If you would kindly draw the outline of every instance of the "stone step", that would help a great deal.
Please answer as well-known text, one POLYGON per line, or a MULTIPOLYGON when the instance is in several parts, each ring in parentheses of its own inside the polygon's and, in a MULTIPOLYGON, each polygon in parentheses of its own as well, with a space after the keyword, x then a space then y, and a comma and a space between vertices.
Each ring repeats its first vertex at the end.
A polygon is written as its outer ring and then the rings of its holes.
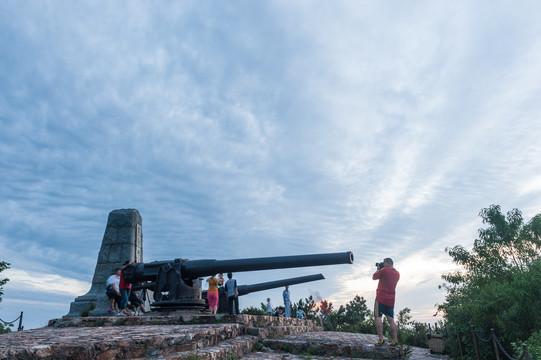
POLYGON ((269 316, 239 315, 230 316, 221 314, 213 315, 202 313, 187 313, 186 311, 170 312, 163 315, 159 313, 151 313, 138 316, 118 316, 82 317, 53 319, 49 321, 48 327, 60 328, 73 327, 96 327, 119 326, 160 325, 182 325, 205 324, 234 323, 242 324, 248 327, 290 326, 303 326, 309 328, 313 331, 319 328, 314 320, 303 320, 299 319, 269 316))
POLYGON ((246 333, 251 335, 256 336, 261 339, 280 337, 301 333, 319 331, 323 331, 323 329, 319 327, 314 328, 310 326, 268 326, 270 327, 258 328, 260 327, 251 328, 247 328, 246 333))
POLYGON ((286 353, 282 353, 276 352, 272 353, 268 352, 254 352, 242 357, 241 360, 304 360, 308 359, 315 360, 359 360, 359 358, 350 358, 331 356, 309 356, 304 354, 298 355, 286 353))
POLYGON ((165 356, 149 357, 145 357, 139 360, 185 360, 189 359, 198 360, 220 360, 239 359, 245 355, 252 352, 256 343, 258 342, 258 338, 250 335, 243 335, 230 339, 226 340, 212 346, 197 349, 189 351, 179 352, 165 356))
POLYGON ((175 316, 161 317, 148 316, 123 318, 112 317, 100 318, 89 318, 66 320, 48 327, 4 334, 0 336, 0 359, 37 359, 41 360, 64 359, 84 360, 89 359, 162 359, 166 360, 183 359, 227 360, 236 359, 297 359, 309 357, 313 359, 348 359, 352 358, 391 359, 403 357, 401 348, 388 346, 376 347, 377 336, 347 333, 314 331, 322 329, 312 321, 299 321, 295 319, 273 318, 269 316, 257 317, 240 315, 232 318, 225 318, 220 322, 213 316, 190 318, 184 314, 181 318, 175 316), (254 349, 268 351, 259 353, 249 353, 254 349))
POLYGON ((279 338, 269 338, 261 340, 263 345, 275 351, 294 354, 301 354, 340 357, 378 359, 395 359, 404 357, 401 347, 395 346, 384 345, 380 347, 374 346, 377 341, 377 336, 350 333, 330 332, 307 332, 303 333, 289 335, 279 338))
POLYGON ((215 345, 221 342, 244 334, 246 328, 240 324, 209 324, 205 325, 146 325, 134 326, 63 328, 44 328, 4 334, 0 337, 0 359, 10 359, 14 358, 29 359, 132 359, 147 356, 165 356, 169 354, 186 351, 190 351, 215 345))

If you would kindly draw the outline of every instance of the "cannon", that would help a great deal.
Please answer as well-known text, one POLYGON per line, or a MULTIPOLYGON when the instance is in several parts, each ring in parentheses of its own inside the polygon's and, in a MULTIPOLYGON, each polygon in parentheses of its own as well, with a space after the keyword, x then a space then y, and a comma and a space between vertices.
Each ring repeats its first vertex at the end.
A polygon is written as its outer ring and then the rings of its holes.
POLYGON ((133 284, 147 282, 140 287, 152 290, 154 301, 151 305, 152 310, 163 311, 182 309, 204 308, 205 301, 202 297, 202 283, 201 278, 219 273, 252 271, 289 268, 353 263, 353 253, 349 252, 334 253, 253 258, 226 260, 204 259, 199 260, 177 259, 172 260, 130 264, 125 267, 123 271, 124 280, 133 284))
MULTIPOLYGON (((311 275, 266 282, 248 285, 238 285, 237 287, 238 295, 241 296, 256 292, 277 288, 287 286, 325 279, 326 278, 321 274, 315 274, 311 275)), ((219 300, 218 313, 225 313, 227 309, 227 299, 224 288, 220 286, 219 291, 219 300)), ((205 289, 202 294, 203 299, 207 300, 207 292, 205 289)))

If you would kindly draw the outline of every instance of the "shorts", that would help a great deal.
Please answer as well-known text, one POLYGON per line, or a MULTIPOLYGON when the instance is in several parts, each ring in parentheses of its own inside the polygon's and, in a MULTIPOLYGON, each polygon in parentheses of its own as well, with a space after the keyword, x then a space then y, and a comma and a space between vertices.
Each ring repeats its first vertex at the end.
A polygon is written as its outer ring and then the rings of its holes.
POLYGON ((392 318, 394 317, 394 307, 392 306, 388 306, 375 301, 374 310, 374 316, 377 317, 381 317, 383 313, 384 314, 392 318))
POLYGON ((109 286, 108 286, 106 291, 106 295, 107 295, 109 299, 116 298, 118 296, 116 292, 109 286))
POLYGON ((218 293, 207 293, 207 299, 209 303, 209 307, 212 308, 214 308, 218 306, 218 299, 219 301, 218 293))

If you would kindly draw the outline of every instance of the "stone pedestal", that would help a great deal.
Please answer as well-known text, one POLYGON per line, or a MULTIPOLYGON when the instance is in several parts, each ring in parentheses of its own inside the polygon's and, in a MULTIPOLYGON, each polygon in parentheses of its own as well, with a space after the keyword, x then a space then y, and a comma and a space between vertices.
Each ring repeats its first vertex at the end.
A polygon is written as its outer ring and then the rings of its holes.
POLYGON ((71 303, 69 313, 63 317, 78 317, 92 306, 96 306, 94 310, 90 311, 89 315, 94 316, 100 316, 108 314, 109 301, 106 295, 106 280, 113 272, 114 268, 119 268, 128 260, 132 260, 136 262, 142 262, 143 258, 142 243, 142 218, 137 209, 122 209, 110 211, 94 274, 91 288, 88 293, 77 298, 71 303))

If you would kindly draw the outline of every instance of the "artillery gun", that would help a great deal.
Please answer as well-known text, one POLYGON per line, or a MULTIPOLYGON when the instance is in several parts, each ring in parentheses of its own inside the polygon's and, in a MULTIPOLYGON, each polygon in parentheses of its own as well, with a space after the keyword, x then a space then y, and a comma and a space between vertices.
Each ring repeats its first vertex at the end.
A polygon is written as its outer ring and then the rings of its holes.
POLYGON ((353 264, 353 253, 349 252, 334 253, 253 258, 226 260, 204 259, 198 260, 176 259, 172 260, 130 264, 125 267, 123 271, 124 279, 128 282, 134 284, 147 282, 140 287, 152 290, 154 301, 151 305, 152 310, 163 311, 185 309, 204 308, 206 302, 202 297, 202 277, 220 273, 253 271, 339 264, 353 264))

